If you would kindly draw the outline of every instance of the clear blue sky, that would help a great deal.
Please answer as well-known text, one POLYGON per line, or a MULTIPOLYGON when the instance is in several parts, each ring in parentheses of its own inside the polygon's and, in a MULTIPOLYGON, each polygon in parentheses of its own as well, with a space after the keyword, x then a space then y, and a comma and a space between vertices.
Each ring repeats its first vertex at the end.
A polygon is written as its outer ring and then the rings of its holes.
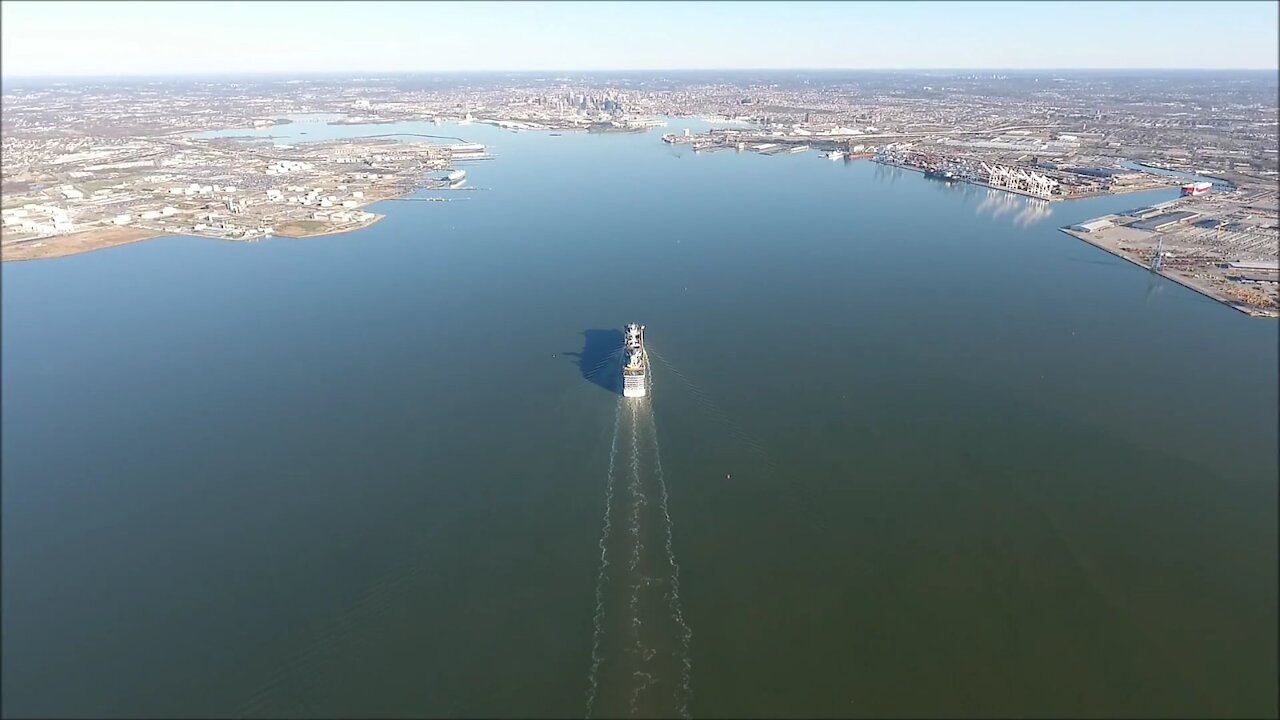
POLYGON ((444 3, 376 2, 45 2, 6 0, 0 5, 0 68, 5 76, 229 74, 252 72, 394 72, 399 71, 783 68, 1276 68, 1278 2, 851 2, 782 3, 764 2, 478 2, 444 3))

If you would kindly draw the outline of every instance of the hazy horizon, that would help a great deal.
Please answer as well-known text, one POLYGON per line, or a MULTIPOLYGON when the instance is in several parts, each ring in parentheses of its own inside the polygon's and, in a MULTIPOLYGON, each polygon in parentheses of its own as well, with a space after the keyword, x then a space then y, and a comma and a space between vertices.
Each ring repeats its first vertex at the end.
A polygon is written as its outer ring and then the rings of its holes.
POLYGON ((1003 2, 666 3, 662 2, 324 3, 324 12, 300 12, 298 3, 108 2, 9 2, 0 5, 3 61, 0 72, 5 78, 177 76, 256 73, 268 67, 272 73, 371 74, 489 72, 643 72, 764 70, 805 71, 1122 70, 1278 70, 1280 16, 1275 2, 1041 2, 1017 5, 1003 2), (1194 29, 1194 43, 1182 39, 1194 29))
POLYGON ((1070 77, 1079 76, 1151 77, 1168 74, 1195 75, 1215 74, 1230 75, 1273 75, 1276 70, 1248 68, 781 68, 713 68, 554 70, 461 69, 430 71, 361 72, 353 71, 281 72, 275 71, 245 72, 197 72, 178 74, 124 74, 0 76, 0 84, 7 88, 30 86, 142 82, 161 83, 192 81, 218 82, 239 81, 374 81, 436 76, 465 78, 534 77, 569 80, 605 76, 634 76, 657 77, 668 75, 676 77, 701 74, 752 75, 790 75, 805 74, 863 76, 912 75, 949 77, 972 74, 998 74, 1013 77, 1054 74, 1070 77))

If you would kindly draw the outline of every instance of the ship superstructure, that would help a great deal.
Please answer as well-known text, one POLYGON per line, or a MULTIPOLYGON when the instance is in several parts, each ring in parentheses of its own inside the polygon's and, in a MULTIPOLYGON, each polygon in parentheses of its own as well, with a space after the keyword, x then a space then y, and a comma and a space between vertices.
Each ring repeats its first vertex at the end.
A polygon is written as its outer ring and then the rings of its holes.
POLYGON ((626 360, 623 369, 623 394, 626 397, 638 398, 647 396, 648 364, 647 354, 644 345, 644 332, 645 326, 632 323, 626 326, 624 340, 624 351, 626 360))

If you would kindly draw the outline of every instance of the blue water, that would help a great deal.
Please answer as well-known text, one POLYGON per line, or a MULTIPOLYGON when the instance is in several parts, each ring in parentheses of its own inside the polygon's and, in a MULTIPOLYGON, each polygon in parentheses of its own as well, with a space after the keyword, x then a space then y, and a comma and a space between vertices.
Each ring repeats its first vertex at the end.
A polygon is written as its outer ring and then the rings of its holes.
POLYGON ((170 237, 77 256, 3 265, 3 710, 11 716, 582 716, 598 650, 596 714, 624 711, 634 694, 642 712, 699 716, 1004 715, 1276 715, 1277 323, 1248 317, 1068 237, 1057 227, 1174 197, 1177 189, 1049 204, 876 165, 801 155, 701 154, 659 142, 660 134, 706 125, 680 118, 648 134, 514 133, 489 126, 416 123, 359 127, 299 123, 253 132, 291 142, 394 132, 451 135, 486 144, 497 158, 467 166, 469 187, 449 203, 382 202, 371 209, 388 217, 356 234, 244 244, 170 237), (591 369, 608 360, 610 335, 628 321, 645 322, 654 359, 654 395, 635 416, 591 369), (668 530, 688 644, 669 599, 668 530), (656 659, 643 662, 625 637, 637 617, 656 659), (644 579, 635 612, 628 588, 644 579), (653 677, 638 692, 637 666, 653 677))
POLYGON ((1230 183, 1220 178, 1211 177, 1175 170, 1168 170, 1144 165, 1136 162, 1127 161, 1122 165, 1131 169, 1154 174, 1177 178, 1186 182, 1208 182, 1220 189, 1228 189, 1232 187, 1230 183))

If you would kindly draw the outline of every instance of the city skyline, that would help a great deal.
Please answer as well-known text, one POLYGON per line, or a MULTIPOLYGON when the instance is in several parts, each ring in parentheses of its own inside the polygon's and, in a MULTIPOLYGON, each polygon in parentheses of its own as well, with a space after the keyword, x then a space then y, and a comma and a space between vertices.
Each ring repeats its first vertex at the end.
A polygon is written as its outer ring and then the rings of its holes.
POLYGON ((1203 3, 1096 2, 850 3, 508 3, 324 3, 303 14, 296 3, 168 3, 158 2, 48 3, 7 1, 0 5, 4 78, 338 73, 575 72, 709 70, 951 70, 982 69, 1069 70, 1269 70, 1277 68, 1277 4, 1265 2, 1203 3), (1191 28, 1196 32, 1194 47, 1179 41, 1191 28))

